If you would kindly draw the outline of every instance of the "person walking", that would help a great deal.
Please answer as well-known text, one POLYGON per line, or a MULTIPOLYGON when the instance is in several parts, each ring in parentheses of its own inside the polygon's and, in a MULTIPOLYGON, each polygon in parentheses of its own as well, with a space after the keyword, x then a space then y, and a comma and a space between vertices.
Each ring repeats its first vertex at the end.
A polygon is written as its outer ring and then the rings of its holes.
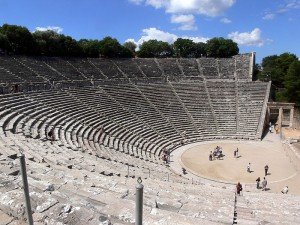
POLYGON ((238 195, 240 195, 242 190, 243 190, 242 186, 239 181, 238 184, 236 186, 236 191, 238 195))
POLYGON ((259 189, 260 183, 260 178, 259 176, 256 180, 256 188, 259 189))
POLYGON ((267 165, 266 164, 264 168, 265 170, 265 176, 269 175, 268 174, 269 166, 267 165))
POLYGON ((265 177, 264 176, 264 180, 262 182, 262 191, 266 191, 267 181, 265 177))

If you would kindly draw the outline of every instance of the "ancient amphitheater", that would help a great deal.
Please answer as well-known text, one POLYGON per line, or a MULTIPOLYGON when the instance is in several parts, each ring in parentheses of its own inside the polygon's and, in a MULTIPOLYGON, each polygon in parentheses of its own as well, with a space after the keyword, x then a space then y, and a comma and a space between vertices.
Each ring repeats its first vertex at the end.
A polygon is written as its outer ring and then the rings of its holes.
MULTIPOLYGON (((76 225, 89 224, 134 224, 135 192, 138 177, 142 178, 144 189, 144 225, 227 224, 300 224, 300 201, 298 185, 289 194, 283 195, 275 187, 266 192, 256 190, 253 178, 246 179, 242 196, 235 196, 235 179, 203 176, 191 167, 182 169, 194 157, 206 158, 202 165, 208 162, 208 154, 192 148, 206 144, 211 148, 218 143, 224 143, 225 150, 227 143, 243 148, 260 145, 263 133, 271 83, 252 82, 254 54, 244 54, 225 59, 202 58, 196 59, 94 59, 0 56, 0 224, 27 224, 18 156, 22 151, 26 157, 28 178, 34 225, 65 224, 76 225), (160 160, 164 149, 171 150, 171 163, 167 166, 160 160), (46 134, 53 130, 55 139, 51 141, 46 134), (186 158, 182 158, 189 148, 191 152, 186 158)), ((274 143, 278 146, 285 145, 283 154, 277 161, 282 160, 282 164, 291 167, 292 175, 284 174, 279 179, 299 185, 299 154, 273 134, 267 136, 264 143, 274 143)), ((264 151, 251 152, 244 150, 244 158, 264 151)), ((234 162, 231 155, 227 154, 224 162, 234 162)))

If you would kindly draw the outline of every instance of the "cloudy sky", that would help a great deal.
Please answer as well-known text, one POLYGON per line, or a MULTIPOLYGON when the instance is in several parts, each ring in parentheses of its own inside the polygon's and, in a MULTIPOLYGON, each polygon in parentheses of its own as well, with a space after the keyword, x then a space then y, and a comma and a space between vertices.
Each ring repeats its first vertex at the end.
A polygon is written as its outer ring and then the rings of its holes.
POLYGON ((273 54, 279 54, 287 51, 300 56, 300 20, 300 0, 0 0, 0 25, 6 23, 26 26, 32 31, 39 30, 52 29, 75 38, 101 39, 109 35, 118 39, 122 43, 129 39, 139 44, 146 40, 155 39, 166 41, 171 43, 179 37, 189 38, 197 42, 204 42, 208 39, 214 37, 230 38, 239 44, 240 53, 257 51, 257 61, 260 62, 263 57, 273 54))

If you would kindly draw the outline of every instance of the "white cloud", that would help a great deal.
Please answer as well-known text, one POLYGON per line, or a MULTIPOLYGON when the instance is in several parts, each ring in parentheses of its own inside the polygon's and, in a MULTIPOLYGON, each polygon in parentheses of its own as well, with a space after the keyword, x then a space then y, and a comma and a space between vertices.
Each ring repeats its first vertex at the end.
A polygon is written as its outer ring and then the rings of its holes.
POLYGON ((182 36, 182 38, 187 39, 189 39, 195 42, 196 43, 202 42, 205 43, 209 40, 209 38, 203 37, 198 37, 186 36, 182 36))
POLYGON ((176 41, 177 37, 175 34, 173 34, 166 32, 160 30, 156 28, 149 28, 147 29, 143 29, 143 33, 141 37, 137 43, 140 45, 141 44, 145 41, 146 41, 150 40, 155 39, 159 41, 165 41, 163 42, 174 43, 172 42, 176 41))
POLYGON ((232 22, 230 19, 226 18, 223 18, 219 21, 225 24, 228 24, 232 22))
POLYGON ((267 11, 262 18, 262 19, 267 20, 272 20, 279 14, 284 14, 290 11, 300 9, 300 0, 285 0, 286 3, 284 4, 279 5, 277 8, 271 11, 267 11))
MULTIPOLYGON (((171 44, 173 43, 180 37, 174 34, 160 30, 156 28, 150 28, 146 29, 143 29, 141 38, 138 40, 137 41, 133 39, 128 39, 124 42, 131 41, 137 44, 137 46, 141 45, 144 41, 152 40, 155 39, 155 40, 167 42, 171 44)), ((181 36, 181 38, 189 39, 194 41, 195 42, 205 42, 210 38, 200 37, 195 37, 185 36, 181 36)))
POLYGON ((150 5, 156 8, 164 8, 167 13, 178 14, 200 14, 208 16, 213 17, 220 15, 223 13, 234 4, 236 0, 128 0, 131 2, 138 2, 139 4, 143 2, 147 5, 150 5))
POLYGON ((130 0, 128 1, 137 5, 139 5, 145 1, 143 0, 130 0))
POLYGON ((45 31, 50 30, 58 33, 62 33, 63 30, 64 29, 58 26, 48 26, 46 27, 37 27, 36 26, 35 31, 45 31))
POLYGON ((241 45, 252 46, 256 46, 260 47, 264 45, 265 41, 261 38, 261 30, 258 28, 256 28, 250 32, 245 32, 241 33, 237 31, 232 33, 228 34, 228 38, 230 38, 234 41, 241 45))
POLYGON ((168 1, 164 0, 147 0, 145 1, 147 5, 150 5, 156 8, 163 8, 161 7, 166 6, 168 1))
POLYGON ((263 16, 263 20, 273 20, 275 18, 275 14, 273 13, 268 13, 263 16))
POLYGON ((171 20, 172 23, 180 24, 182 25, 178 28, 181 30, 197 30, 197 27, 195 25, 195 19, 194 15, 188 14, 190 15, 172 15, 171 20))

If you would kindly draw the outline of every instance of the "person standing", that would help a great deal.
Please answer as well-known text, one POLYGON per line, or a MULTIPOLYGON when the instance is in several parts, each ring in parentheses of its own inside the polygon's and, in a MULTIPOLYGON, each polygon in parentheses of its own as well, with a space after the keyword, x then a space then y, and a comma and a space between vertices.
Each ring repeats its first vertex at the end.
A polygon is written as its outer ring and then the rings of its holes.
POLYGON ((256 180, 256 185, 257 189, 259 189, 260 183, 260 178, 259 176, 256 180))
POLYGON ((264 168, 265 170, 265 176, 269 175, 268 174, 269 166, 267 165, 266 164, 264 168))
POLYGON ((267 182, 266 178, 264 176, 264 180, 262 182, 262 191, 265 191, 266 190, 267 182))
POLYGON ((250 173, 251 173, 251 165, 249 161, 247 168, 247 172, 250 173))

